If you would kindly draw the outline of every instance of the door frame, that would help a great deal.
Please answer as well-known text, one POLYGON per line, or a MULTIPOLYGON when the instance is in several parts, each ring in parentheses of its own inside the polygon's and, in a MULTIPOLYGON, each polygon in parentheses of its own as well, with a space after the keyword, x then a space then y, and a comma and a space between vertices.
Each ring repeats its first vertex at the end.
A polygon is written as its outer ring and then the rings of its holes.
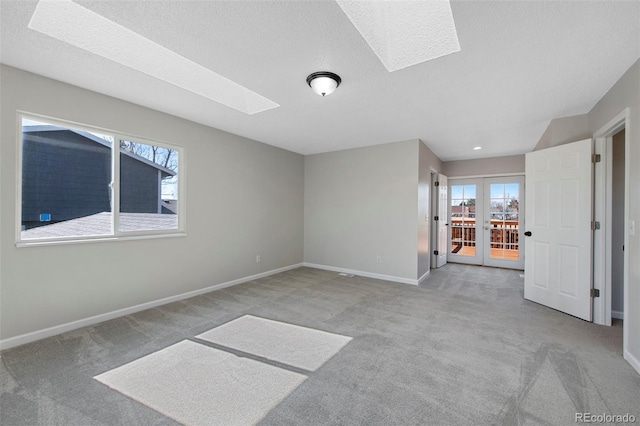
MULTIPOLYGON (((626 108, 604 126, 594 133, 595 147, 595 153, 601 155, 601 162, 596 164, 594 194, 594 220, 599 221, 603 224, 600 230, 595 232, 594 239, 593 264, 594 272, 594 288, 600 290, 600 298, 594 298, 594 324, 611 326, 611 250, 612 213, 611 198, 611 165, 610 150, 612 137, 621 130, 625 128, 625 181, 624 196, 625 200, 624 213, 624 246, 629 247, 630 189, 630 109, 626 108)), ((629 303, 628 287, 629 273, 629 252, 625 249, 623 257, 623 277, 624 315, 628 317, 629 303)), ((628 321, 623 321, 623 354, 625 359, 629 360, 628 353, 628 344, 629 330, 628 321)))
POLYGON ((436 182, 439 182, 441 176, 448 180, 448 177, 438 172, 438 170, 431 166, 430 169, 430 195, 431 199, 429 217, 431 218, 430 241, 430 269, 435 269, 440 267, 447 263, 447 257, 448 251, 445 251, 444 256, 444 264, 438 267, 438 258, 442 256, 442 254, 436 254, 436 251, 439 251, 440 225, 439 220, 435 220, 436 216, 440 219, 439 207, 440 201, 440 195, 439 186, 436 186, 436 182))

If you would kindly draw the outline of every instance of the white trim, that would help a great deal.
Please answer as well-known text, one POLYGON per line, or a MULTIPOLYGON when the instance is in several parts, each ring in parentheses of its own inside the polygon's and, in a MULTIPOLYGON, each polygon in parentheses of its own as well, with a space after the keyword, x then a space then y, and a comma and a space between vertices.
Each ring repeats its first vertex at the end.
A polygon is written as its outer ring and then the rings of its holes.
POLYGON ((247 282, 304 266, 301 263, 296 264, 249 276, 200 289, 148 302, 90 317, 32 332, 6 339, 0 340, 0 350, 4 350, 70 331, 89 326, 109 320, 128 315, 155 307, 182 300, 247 282))
POLYGON ((454 176, 449 176, 449 179, 466 179, 492 177, 503 177, 520 176, 524 176, 526 172, 522 171, 524 172, 505 173, 491 174, 474 175, 454 176))
MULTIPOLYGON (((627 107, 597 131, 593 134, 595 139, 611 137, 623 129, 625 129, 625 187, 624 196, 625 200, 624 215, 624 246, 629 248, 629 239, 630 201, 631 183, 630 178, 631 158, 631 143, 630 108, 627 107)), ((624 301, 623 312, 629 312, 629 250, 624 250, 624 260, 623 285, 624 301)), ((629 325, 627 320, 623 324, 623 349, 624 357, 640 374, 640 362, 628 352, 629 340, 629 325)), ((594 288, 600 288, 605 287, 605 295, 611 295, 611 283, 608 279, 605 283, 598 283, 594 282, 594 288)), ((594 249, 594 256, 592 262, 602 262, 600 267, 604 269, 609 262, 604 258, 595 256, 597 252, 594 249)), ((612 300, 604 300, 604 298, 599 298, 593 303, 603 304, 610 304, 612 300)), ((605 188, 607 174, 602 172, 598 179, 605 181, 601 183, 605 188)), ((606 310, 606 305, 604 310, 601 306, 594 306, 594 311, 598 311, 602 312, 606 310)), ((610 257, 611 253, 609 250, 605 257, 610 257)), ((604 229, 610 229, 607 223, 604 229)), ((593 321, 601 325, 602 322, 593 321)), ((610 274, 610 270, 605 273, 610 274)), ((593 201, 597 203, 598 199, 593 201)))
POLYGON ((152 233, 136 233, 133 235, 124 235, 114 236, 110 235, 98 236, 70 237, 64 237, 56 239, 51 239, 23 240, 14 244, 18 248, 35 247, 59 245, 80 244, 102 242, 136 240, 181 237, 186 237, 187 233, 172 231, 165 231, 159 230, 152 233))
POLYGON ((626 124, 628 124, 628 120, 630 115, 630 111, 628 107, 627 107, 615 117, 608 122, 608 123, 595 132, 593 137, 596 138, 611 136, 626 128, 626 124))
POLYGON ((600 290, 600 296, 599 300, 593 299, 593 324, 611 326, 611 268, 611 221, 611 179, 612 173, 611 166, 612 162, 611 137, 607 138, 594 138, 594 154, 601 156, 601 162, 593 164, 594 176, 593 191, 594 195, 593 210, 593 220, 601 222, 601 228, 593 233, 593 288, 600 290))
POLYGON ((623 356, 623 357, 640 375, 640 360, 634 357, 631 353, 626 350, 625 349, 623 356))
POLYGON ((624 312, 618 311, 613 311, 612 309, 611 314, 611 318, 620 319, 620 320, 624 320, 624 312))
POLYGON ((430 271, 427 271, 426 273, 421 276, 418 280, 418 285, 422 284, 430 275, 430 271))
POLYGON ((414 285, 418 285, 419 283, 417 279, 411 279, 387 275, 368 272, 324 265, 309 263, 304 261, 303 266, 313 268, 332 271, 337 272, 341 272, 365 277, 370 278, 401 283, 406 284, 414 285))
POLYGON ((439 192, 438 188, 433 185, 438 179, 438 172, 432 167, 430 167, 430 204, 429 208, 430 228, 429 254, 430 260, 430 269, 433 269, 437 268, 437 256, 434 251, 438 249, 438 224, 434 218, 439 214, 438 209, 438 202, 439 192))

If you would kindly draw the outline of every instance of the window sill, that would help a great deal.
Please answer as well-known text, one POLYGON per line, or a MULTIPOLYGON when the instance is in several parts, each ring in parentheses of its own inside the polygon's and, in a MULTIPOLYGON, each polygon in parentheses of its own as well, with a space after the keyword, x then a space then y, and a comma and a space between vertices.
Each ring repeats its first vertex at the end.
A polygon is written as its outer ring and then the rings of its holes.
POLYGON ((187 236, 186 232, 176 231, 175 232, 147 234, 125 235, 127 236, 121 235, 115 236, 111 235, 107 236, 85 237, 60 239, 52 239, 26 240, 16 242, 16 248, 51 246, 78 244, 110 242, 119 241, 140 240, 166 238, 186 237, 187 236))

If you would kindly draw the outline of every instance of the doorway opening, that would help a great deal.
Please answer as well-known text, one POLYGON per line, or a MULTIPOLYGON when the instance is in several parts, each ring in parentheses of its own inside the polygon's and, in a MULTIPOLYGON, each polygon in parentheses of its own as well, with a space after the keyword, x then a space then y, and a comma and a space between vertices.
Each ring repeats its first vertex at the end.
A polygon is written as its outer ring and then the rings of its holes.
POLYGON ((595 166, 594 217, 596 221, 603 221, 603 226, 594 233, 593 266, 593 287, 600 295, 593 299, 594 324, 612 326, 612 318, 617 321, 622 321, 623 335, 623 356, 638 370, 637 360, 628 352, 629 336, 629 321, 623 321, 637 313, 630 311, 629 288, 629 269, 630 261, 628 253, 629 237, 635 235, 635 224, 630 218, 629 200, 631 191, 630 182, 630 145, 629 132, 630 110, 628 107, 594 134, 596 155, 601 155, 601 161, 595 166))
POLYGON ((594 288, 599 290, 601 296, 593 300, 594 323, 608 326, 612 325, 612 320, 623 320, 627 310, 627 274, 629 258, 624 249, 628 244, 629 226, 629 208, 628 204, 629 194, 629 142, 626 130, 629 110, 625 110, 594 135, 595 143, 595 152, 601 156, 601 161, 595 165, 595 197, 594 218, 603 222, 601 229, 594 234, 594 250, 593 254, 594 288))
POLYGON ((606 274, 610 275, 611 285, 611 312, 612 324, 615 319, 624 320, 624 237, 625 221, 624 217, 625 205, 625 129, 623 129, 612 137, 608 147, 611 152, 611 188, 606 188, 611 194, 611 242, 610 251, 611 264, 610 271, 606 274))

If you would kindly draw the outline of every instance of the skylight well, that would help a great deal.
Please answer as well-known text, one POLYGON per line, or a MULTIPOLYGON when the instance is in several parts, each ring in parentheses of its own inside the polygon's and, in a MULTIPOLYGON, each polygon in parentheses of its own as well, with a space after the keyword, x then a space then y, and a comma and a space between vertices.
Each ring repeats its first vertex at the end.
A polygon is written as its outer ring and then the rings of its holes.
POLYGON ((365 1, 337 0, 338 4, 389 72, 391 72, 457 52, 461 50, 449 1, 443 0, 417 1, 365 1))
POLYGON ((129 29, 69 0, 39 0, 29 24, 29 28, 158 79, 216 102, 250 115, 278 107, 278 104, 178 54, 129 29))

